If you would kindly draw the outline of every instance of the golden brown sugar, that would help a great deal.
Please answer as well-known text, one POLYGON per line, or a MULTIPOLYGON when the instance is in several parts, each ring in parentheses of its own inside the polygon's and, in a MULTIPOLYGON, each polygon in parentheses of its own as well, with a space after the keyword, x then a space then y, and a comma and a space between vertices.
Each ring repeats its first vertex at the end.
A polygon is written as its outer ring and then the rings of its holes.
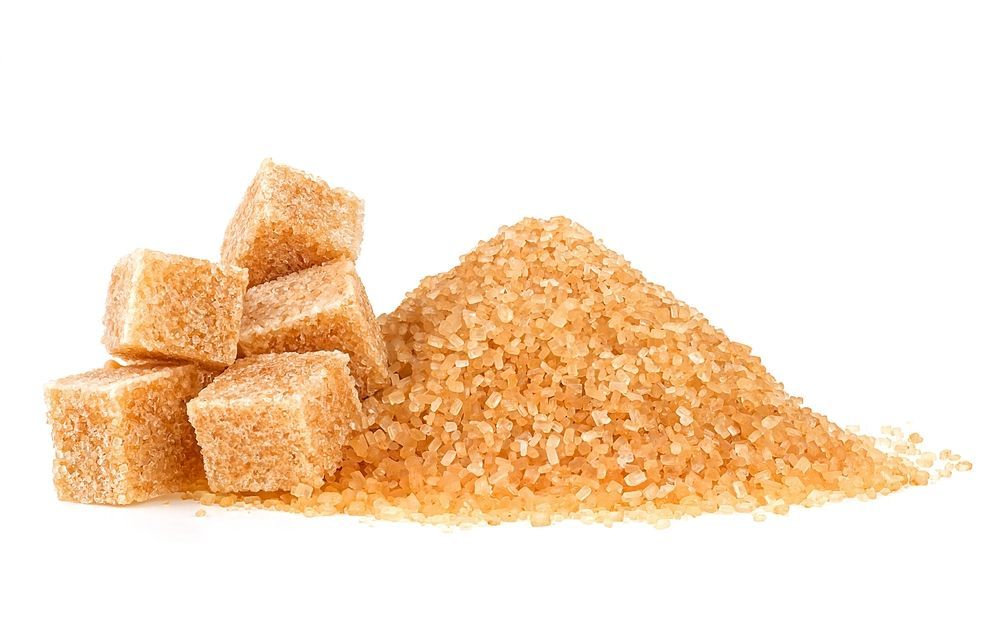
POLYGON ((569 517, 606 524, 632 518, 663 526, 672 518, 715 512, 788 512, 791 505, 815 506, 847 497, 867 498, 927 482, 929 473, 913 462, 921 452, 892 427, 883 441, 846 431, 791 397, 746 346, 730 340, 697 311, 650 281, 581 227, 563 217, 545 221, 527 219, 481 244, 449 272, 427 278, 381 323, 388 350, 390 384, 364 402, 367 426, 347 440, 341 469, 307 497, 276 493, 235 502, 313 514, 340 513, 447 523, 528 521, 538 526, 569 517))
POLYGON ((204 477, 201 457, 185 406, 211 379, 211 375, 191 364, 143 364, 123 367, 106 367, 55 381, 46 386, 45 395, 55 451, 54 482, 59 499, 86 503, 125 504, 144 501, 160 495, 184 490, 193 486, 204 477))
POLYGON ((138 250, 119 261, 113 271, 108 291, 103 342, 110 353, 121 358, 190 361, 220 370, 236 359, 244 295, 247 285, 247 271, 243 268, 149 250, 138 250))
POLYGON ((247 292, 239 345, 240 355, 251 355, 269 352, 339 350, 349 354, 351 371, 356 380, 360 396, 365 397, 387 383, 388 377, 385 343, 363 286, 352 262, 344 260, 325 264, 288 275, 252 288, 247 292))
POLYGON ((337 259, 356 260, 362 239, 363 202, 347 190, 332 188, 319 178, 267 159, 261 165, 227 229, 221 251, 222 261, 248 268, 251 287, 306 268, 337 259))
POLYGON ((208 486, 215 492, 301 491, 300 484, 318 486, 339 467, 343 445, 350 429, 360 429, 362 414, 354 382, 349 373, 347 356, 340 352, 323 352, 266 354, 238 360, 188 404, 188 411, 203 453, 208 486))

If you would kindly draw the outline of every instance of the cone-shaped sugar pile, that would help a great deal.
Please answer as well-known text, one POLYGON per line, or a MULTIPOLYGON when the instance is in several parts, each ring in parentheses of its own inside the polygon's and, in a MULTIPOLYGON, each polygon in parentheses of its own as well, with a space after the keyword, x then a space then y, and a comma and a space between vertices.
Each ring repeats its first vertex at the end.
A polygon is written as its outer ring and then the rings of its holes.
POLYGON ((568 517, 611 521, 627 517, 660 523, 676 517, 718 511, 786 510, 792 504, 812 505, 843 497, 868 497, 929 481, 929 464, 912 442, 896 439, 886 451, 876 440, 845 431, 790 397, 746 346, 730 340, 699 313, 650 281, 581 227, 563 217, 545 221, 527 219, 479 245, 453 271, 425 279, 393 313, 381 319, 389 354, 390 384, 365 402, 369 426, 349 440, 341 470, 321 489, 301 499, 282 494, 261 502, 268 506, 317 513, 349 513, 442 522, 497 522, 529 518, 536 525, 568 517))

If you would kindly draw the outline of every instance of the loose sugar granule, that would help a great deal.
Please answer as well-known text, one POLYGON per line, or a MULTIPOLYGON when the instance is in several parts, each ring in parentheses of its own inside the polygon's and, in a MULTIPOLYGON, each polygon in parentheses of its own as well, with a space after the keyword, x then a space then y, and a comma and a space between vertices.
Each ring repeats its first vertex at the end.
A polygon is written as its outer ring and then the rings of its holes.
POLYGON ((279 493, 250 503, 268 508, 450 523, 529 521, 536 526, 571 517, 606 524, 634 518, 662 526, 671 518, 714 512, 788 512, 790 505, 814 506, 848 497, 868 498, 928 482, 929 472, 914 462, 921 452, 891 429, 886 441, 845 431, 789 395, 746 346, 730 340, 696 311, 647 279, 580 226, 562 217, 546 221, 527 219, 479 245, 451 271, 425 279, 393 313, 380 319, 388 349, 391 384, 366 400, 367 427, 348 439, 340 471, 307 499, 279 493))

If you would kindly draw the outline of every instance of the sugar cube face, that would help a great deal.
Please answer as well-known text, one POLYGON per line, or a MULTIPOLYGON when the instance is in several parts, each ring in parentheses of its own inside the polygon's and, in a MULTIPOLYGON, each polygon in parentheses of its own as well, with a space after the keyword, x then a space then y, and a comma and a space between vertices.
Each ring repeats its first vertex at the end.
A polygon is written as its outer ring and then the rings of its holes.
POLYGON ((362 417, 361 405, 343 352, 325 352, 267 354, 238 360, 187 406, 202 451, 209 488, 216 492, 290 491, 300 484, 318 486, 338 469, 348 431, 360 428, 362 417))
POLYGON ((336 261, 301 271, 249 289, 246 296, 240 338, 240 356, 252 355, 270 352, 337 350, 347 353, 350 358, 350 369, 357 383, 360 397, 366 397, 388 382, 387 357, 385 342, 362 283, 351 261, 336 261))
POLYGON ((346 190, 330 188, 322 179, 266 159, 262 164, 227 229, 221 251, 222 261, 248 268, 251 286, 335 259, 356 260, 360 249, 364 209, 362 201, 346 190))
POLYGON ((122 259, 114 268, 107 298, 104 343, 111 355, 133 359, 186 360, 219 370, 236 360, 244 294, 248 283, 248 272, 243 268, 149 250, 138 250, 122 259))
POLYGON ((59 499, 85 503, 128 504, 193 487, 204 478, 203 464, 193 429, 188 420, 186 405, 211 379, 211 374, 192 364, 141 364, 132 366, 106 367, 55 381, 45 387, 45 397, 55 450, 54 481, 59 499))

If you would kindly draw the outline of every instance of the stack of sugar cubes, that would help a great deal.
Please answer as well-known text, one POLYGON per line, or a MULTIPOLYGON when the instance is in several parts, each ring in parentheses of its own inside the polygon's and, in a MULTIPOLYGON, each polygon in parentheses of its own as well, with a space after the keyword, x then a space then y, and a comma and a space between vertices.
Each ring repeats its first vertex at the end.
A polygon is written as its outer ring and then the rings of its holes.
POLYGON ((208 484, 214 492, 294 491, 318 486, 338 469, 347 434, 363 425, 361 400, 388 382, 385 344, 355 266, 362 237, 363 201, 306 173, 265 160, 225 232, 220 263, 146 250, 133 251, 114 267, 107 297, 104 344, 115 359, 99 369, 51 382, 44 390, 55 450, 54 479, 59 498, 83 503, 128 504, 208 484))

